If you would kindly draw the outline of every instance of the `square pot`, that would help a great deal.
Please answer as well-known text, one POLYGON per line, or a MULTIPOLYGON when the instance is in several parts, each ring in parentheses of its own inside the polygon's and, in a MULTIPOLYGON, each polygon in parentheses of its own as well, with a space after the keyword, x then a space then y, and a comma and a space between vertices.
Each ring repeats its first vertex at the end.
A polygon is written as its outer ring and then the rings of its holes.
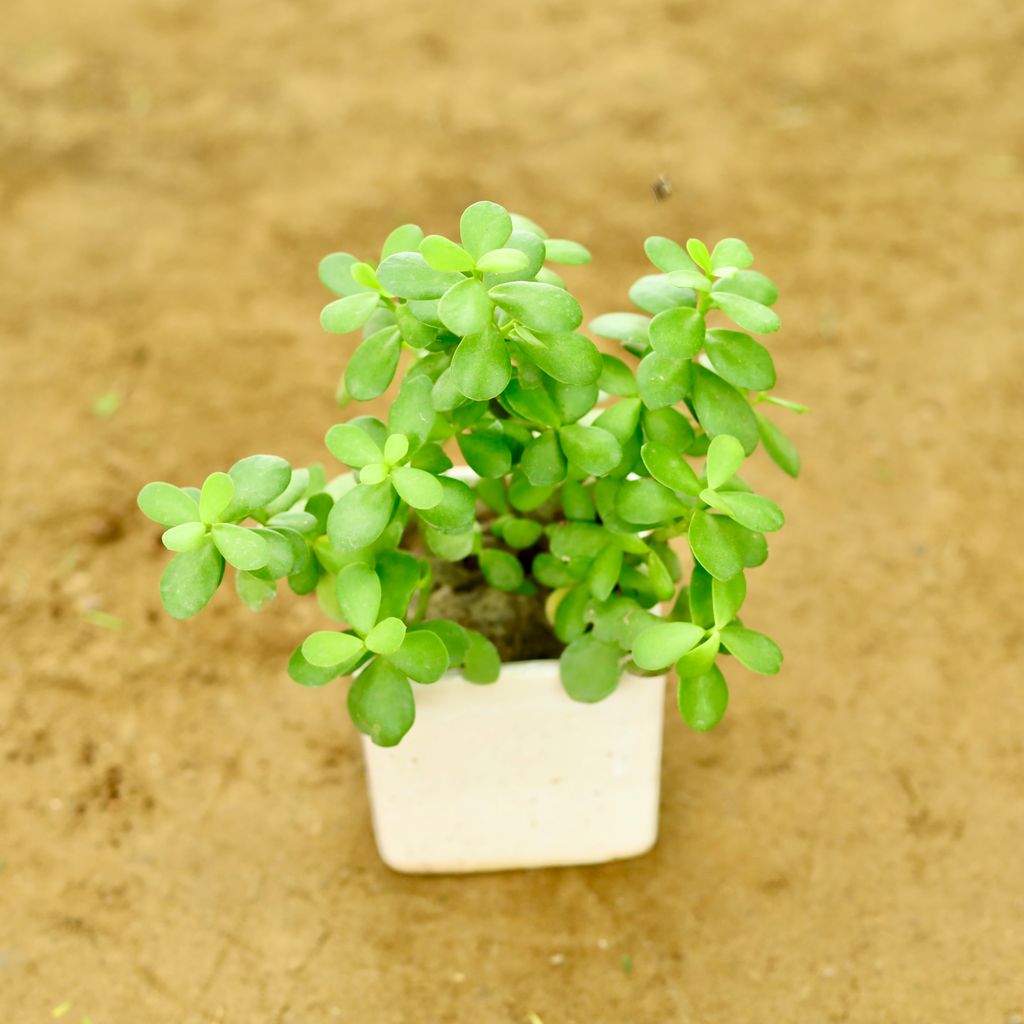
POLYGON ((664 686, 665 679, 623 674, 616 692, 601 702, 586 705, 572 701, 562 688, 557 660, 506 663, 494 685, 473 685, 453 671, 432 685, 416 686, 416 723, 397 747, 380 748, 363 738, 375 838, 382 860, 395 871, 410 873, 455 873, 595 863, 635 856, 648 851, 657 839, 664 686))

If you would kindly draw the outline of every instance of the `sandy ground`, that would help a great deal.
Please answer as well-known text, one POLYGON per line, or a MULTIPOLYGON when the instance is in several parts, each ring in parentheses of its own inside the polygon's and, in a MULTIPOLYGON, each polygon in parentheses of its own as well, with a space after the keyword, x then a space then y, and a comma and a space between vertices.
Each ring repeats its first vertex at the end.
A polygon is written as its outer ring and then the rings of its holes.
POLYGON ((0 16, 0 450, 4 491, 0 511, 0 1009, 11 1024, 63 1019, 101 1024, 421 1024, 665 1024, 1012 1024, 1024 1014, 1024 753, 1019 511, 1024 501, 1020 258, 1024 179, 1021 6, 1009 0, 702 4, 694 2, 409 3, 5 0, 0 16), (351 344, 320 333, 316 259, 337 246, 370 252, 392 225, 411 218, 440 231, 477 197, 493 198, 593 247, 595 266, 572 275, 591 313, 621 307, 646 234, 744 236, 782 289, 781 390, 811 403, 814 417, 788 420, 807 467, 797 484, 762 465, 755 482, 783 503, 790 520, 753 587, 748 618, 783 642, 786 670, 771 682, 733 671, 733 705, 722 728, 701 738, 672 720, 667 728, 661 844, 645 859, 594 869, 424 880, 389 874, 372 848, 358 747, 338 689, 305 692, 283 677, 285 654, 318 621, 314 607, 286 596, 257 620, 224 592, 202 618, 179 626, 158 612, 158 534, 133 508, 138 485, 155 476, 189 483, 251 451, 276 451, 299 464, 320 457, 338 371, 351 344), (662 172, 675 184, 670 200, 656 204, 648 185, 662 172), (121 401, 113 416, 96 416, 94 402, 112 391, 121 401))

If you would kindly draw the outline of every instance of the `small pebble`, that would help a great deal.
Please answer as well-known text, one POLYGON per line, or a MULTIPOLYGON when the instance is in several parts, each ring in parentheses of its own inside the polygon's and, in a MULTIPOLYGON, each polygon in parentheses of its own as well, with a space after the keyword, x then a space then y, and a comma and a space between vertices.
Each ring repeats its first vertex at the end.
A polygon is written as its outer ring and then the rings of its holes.
POLYGON ((565 955, 561 953, 557 953, 552 955, 549 959, 550 964, 554 966, 561 966, 565 961, 565 955))

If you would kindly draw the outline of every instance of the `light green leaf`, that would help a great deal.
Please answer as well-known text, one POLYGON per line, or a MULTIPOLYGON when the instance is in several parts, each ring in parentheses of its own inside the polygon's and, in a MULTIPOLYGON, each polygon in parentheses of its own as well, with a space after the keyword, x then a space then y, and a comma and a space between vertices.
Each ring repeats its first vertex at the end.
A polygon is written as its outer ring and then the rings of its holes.
POLYGON ((394 465, 402 461, 408 454, 410 447, 409 440, 404 434, 398 433, 392 433, 386 439, 383 450, 384 461, 390 465, 394 465))
POLYGON ((367 290, 351 277, 351 267, 360 261, 350 253, 336 252, 327 255, 319 262, 318 273, 320 281, 330 290, 341 296, 350 296, 362 293, 367 290))
POLYGON ((719 376, 735 386, 764 391, 775 386, 776 376, 773 360, 767 349, 748 335, 741 332, 715 329, 707 332, 706 345, 708 357, 719 376))
POLYGON ((709 292, 711 288, 711 281, 699 270, 692 271, 688 270, 673 271, 667 276, 670 284, 681 289, 690 289, 702 292, 709 292))
POLYGON ((692 238, 686 242, 686 250, 695 264, 702 269, 709 272, 711 268, 710 255, 705 244, 700 239, 692 238))
POLYGON ((641 455, 644 464, 655 480, 666 487, 695 497, 700 494, 701 484, 693 470, 688 463, 669 446, 657 441, 649 441, 642 446, 641 455))
POLYGON ((394 506, 395 493, 389 481, 376 485, 358 485, 341 496, 331 510, 327 525, 328 536, 333 547, 341 552, 356 551, 368 546, 378 539, 390 522, 394 506))
MULTIPOLYGON (((430 630, 431 624, 427 624, 426 628, 406 633, 403 641, 398 649, 389 655, 389 660, 404 673, 418 683, 427 684, 437 681, 447 670, 450 662, 448 650, 441 637, 430 630)), ((468 636, 465 642, 468 648, 468 636)), ((436 625, 445 625, 440 622, 436 625)))
POLYGON ((721 629, 734 619, 743 603, 746 593, 746 582, 744 574, 741 572, 727 581, 712 579, 712 598, 715 628, 721 629))
POLYGON ((543 525, 535 520, 513 518, 503 523, 501 530, 502 539, 509 547, 519 550, 531 547, 538 542, 544 531, 543 525))
POLYGON ((720 638, 718 632, 712 632, 705 640, 680 658, 675 667, 679 678, 698 678, 709 672, 713 667, 720 648, 720 638))
POLYGON ((441 299, 439 305, 439 314, 445 326, 453 333, 460 337, 485 331, 491 323, 493 307, 482 282, 474 278, 466 278, 451 287, 441 299))
POLYGON ((697 267, 686 251, 677 243, 666 237, 658 236, 653 236, 646 239, 644 249, 649 260, 660 270, 666 273, 681 270, 697 271, 697 267))
POLYGON ((287 489, 291 480, 292 471, 288 461, 275 456, 259 454, 240 459, 228 470, 234 485, 234 494, 230 505, 222 517, 224 520, 239 521, 268 506, 287 489))
POLYGON ((364 563, 353 563, 343 568, 338 575, 336 583, 337 598, 339 609, 346 620, 359 635, 364 636, 374 627, 379 614, 382 597, 382 588, 381 581, 377 573, 364 563))
POLYGON ((644 409, 643 414, 644 432, 649 439, 665 445, 677 453, 686 452, 695 439, 695 432, 688 418, 675 409, 666 407, 658 410, 644 409))
POLYGON ((345 384, 350 397, 360 401, 370 400, 384 393, 393 379, 398 363, 401 350, 401 336, 397 327, 386 327, 371 335, 354 352, 345 371, 345 384))
POLYGON ((628 523, 645 526, 668 522, 686 513, 687 507, 670 490, 654 480, 646 479, 624 481, 616 497, 616 511, 628 523))
POLYGON ((453 667, 461 664, 468 650, 470 642, 470 631, 453 621, 444 619, 433 619, 410 627, 409 635, 424 631, 432 633, 441 640, 446 652, 448 667, 453 667))
POLYGON ((406 466, 394 468, 391 474, 391 480, 400 497, 414 509, 429 509, 439 505, 443 497, 442 485, 437 477, 425 471, 406 466))
POLYGON ((640 308, 651 314, 656 314, 665 310, 681 306, 695 307, 697 303, 696 294, 692 289, 682 288, 672 284, 667 274, 657 274, 643 276, 633 284, 629 292, 630 300, 640 308))
POLYGON ((153 482, 145 485, 139 493, 137 500, 140 510, 151 520, 165 527, 175 527, 199 520, 199 506, 195 499, 179 487, 165 482, 153 482))
POLYGON ((737 491, 721 492, 708 489, 702 492, 701 498, 714 508, 725 513, 742 526, 759 533, 778 531, 784 524, 784 516, 778 505, 769 499, 759 495, 737 491))
POLYGON ((388 747, 397 745, 415 721, 415 703, 410 683, 406 675, 383 658, 377 658, 354 680, 348 694, 348 707, 350 715, 357 728, 379 746, 388 747))
POLYGON ((476 260, 486 253, 504 246, 508 242, 513 229, 512 220, 505 208, 495 203, 487 201, 479 201, 468 207, 463 213, 460 219, 460 235, 463 246, 476 260))
POLYGON ((724 238, 716 244, 710 258, 710 268, 714 271, 726 267, 734 267, 740 269, 745 269, 753 263, 753 256, 747 246, 742 240, 735 238, 724 238))
POLYGON ((533 439, 526 447, 521 458, 521 467, 530 483, 537 488, 556 484, 565 478, 566 464, 555 430, 546 430, 533 439))
POLYGON ((591 262, 591 254, 585 247, 574 241, 562 239, 547 239, 545 242, 546 260, 567 265, 582 265, 591 262))
POLYGON ((641 361, 637 369, 637 382, 641 398, 648 409, 658 409, 674 405, 682 401, 689 393, 691 378, 691 363, 687 360, 672 359, 655 352, 650 352, 641 361))
POLYGON ((778 315, 770 308, 741 295, 721 290, 713 293, 714 304, 741 327, 754 332, 763 334, 777 332, 781 325, 778 315))
POLYGON ((755 448, 759 438, 757 420, 745 397, 730 384, 702 366, 693 364, 692 395, 695 410, 700 424, 711 438, 719 434, 731 434, 739 440, 748 456, 755 448))
POLYGON ((272 580, 265 580, 247 571, 239 571, 236 575, 235 585, 238 596, 251 610, 258 611, 275 598, 277 593, 277 584, 272 580))
POLYGON ((515 591, 521 586, 525 578, 522 566, 517 558, 509 552, 500 549, 488 548, 482 551, 479 556, 480 569, 489 585, 501 591, 515 591))
POLYGON ((364 647, 362 640, 348 633, 330 630, 323 630, 312 633, 303 643, 301 649, 303 656, 311 665, 321 668, 333 667, 347 664, 355 660, 362 654, 364 647))
POLYGON ((479 272, 502 274, 519 271, 528 267, 531 259, 521 250, 513 248, 500 248, 486 253, 477 260, 476 267, 479 272))
POLYGON ((789 475, 794 478, 799 475, 800 467, 800 457, 794 445, 779 427, 760 413, 755 413, 762 442, 766 450, 775 463, 789 475))
POLYGON ((287 670, 291 679, 300 685, 311 688, 324 686, 338 676, 341 672, 342 666, 330 666, 326 668, 313 665, 304 657, 301 644, 292 654, 289 660, 287 670))
POLYGON ((448 477, 441 477, 440 481, 443 489, 443 495, 440 504, 430 509, 419 510, 418 515, 420 519, 444 533, 453 534, 461 534, 471 529, 475 520, 476 499, 473 490, 464 482, 448 477))
POLYGON ((721 720, 727 708, 729 696, 727 684, 718 667, 713 667, 705 674, 698 677, 681 677, 678 684, 677 699, 680 712, 687 724, 696 731, 702 732, 710 730, 721 720))
POLYGON ((382 462, 384 457, 381 449, 366 431, 351 423, 343 423, 332 426, 327 433, 325 439, 326 447, 339 461, 353 468, 360 469, 368 465, 382 462))
POLYGON ((722 278, 716 281, 712 288, 712 293, 727 292, 736 294, 766 306, 772 306, 778 298, 778 291, 775 285, 767 276, 755 271, 741 270, 728 277, 722 278))
POLYGON ((368 321, 378 305, 379 297, 376 292, 361 291, 356 294, 346 296, 330 303, 321 310, 320 321, 323 330, 332 333, 346 333, 356 330, 368 321))
POLYGON ((693 514, 688 533, 688 539, 695 558, 712 576, 723 581, 731 579, 744 568, 743 551, 737 542, 736 535, 726 526, 730 521, 697 509, 693 514))
POLYGON ((508 474, 511 468, 512 457, 508 444, 503 437, 493 432, 482 431, 477 433, 461 434, 457 437, 459 447, 469 467, 482 478, 500 478, 508 474))
POLYGON ((199 499, 199 514, 203 523, 210 524, 218 521, 231 504, 235 489, 234 482, 227 473, 215 472, 209 475, 204 482, 199 499))
POLYGON ((615 586, 618 582, 623 562, 623 552, 620 546, 609 537, 606 544, 593 561, 587 576, 587 580, 591 592, 596 599, 603 602, 609 598, 615 586))
POLYGON ((436 270, 428 264, 419 252, 398 252, 384 259, 377 269, 377 277, 383 287, 393 295, 412 300, 438 299, 453 285, 463 279, 461 274, 436 270))
POLYGON ((365 639, 366 648, 374 653, 388 656, 394 654, 402 644, 406 635, 406 624, 398 617, 388 617, 379 622, 370 630, 365 639))
POLYGON ((509 238, 505 248, 513 249, 522 253, 528 261, 525 267, 514 271, 485 273, 484 283, 488 288, 494 285, 511 281, 532 280, 543 268, 545 252, 542 240, 533 233, 515 230, 509 238))
POLYGON ((400 252, 417 252, 424 237, 422 229, 417 224, 409 223, 398 227, 389 234, 381 250, 381 260, 400 252))
POLYGON ((632 397, 638 394, 636 382, 632 371, 623 361, 609 354, 601 353, 601 373, 597 382, 599 389, 607 394, 622 397, 632 397))
POLYGON ((597 382, 602 372, 601 356, 593 342, 578 333, 563 333, 521 337, 520 345, 532 362, 557 381, 571 385, 584 386, 597 382))
POLYGON ((177 554, 168 564, 161 577, 160 592, 162 603, 170 615, 177 619, 184 619, 196 614, 208 603, 217 589, 223 576, 224 560, 212 543, 207 543, 194 550, 177 554))
POLYGON ((558 435, 562 451, 572 465, 591 475, 601 476, 609 472, 618 465, 622 457, 622 449, 616 437, 600 427, 573 424, 559 428, 558 435))
POLYGON ((583 636, 570 643, 562 653, 560 660, 560 671, 563 687, 573 700, 586 703, 593 703, 604 699, 614 691, 618 684, 620 672, 619 660, 620 654, 618 646, 600 642, 590 636, 583 636))
POLYGON ((170 528, 164 532, 161 539, 164 546, 169 550, 179 552, 194 550, 202 544, 206 537, 206 528, 202 522, 186 522, 170 528))
POLYGON ((661 312, 651 321, 649 329, 649 340, 655 352, 664 357, 677 360, 688 359, 698 354, 705 340, 705 318, 695 309, 685 306, 681 306, 661 312))
POLYGON ((624 342, 629 341, 646 345, 648 341, 651 318, 640 314, 624 312, 604 314, 589 322, 589 330, 598 336, 624 342))
POLYGON ((767 675, 776 674, 780 669, 783 658, 782 651, 774 641, 764 634, 746 628, 738 624, 726 625, 720 632, 722 643, 742 664, 753 671, 767 675))
POLYGON ((740 468, 745 458, 743 447, 735 437, 727 434, 720 434, 711 440, 707 451, 706 474, 709 487, 716 490, 730 480, 740 468))
POLYGON ((458 387, 462 394, 474 401, 487 401, 503 392, 511 377, 511 366, 506 343, 494 327, 490 325, 485 331, 465 337, 458 346, 452 360, 452 370, 458 387))
POLYGON ((562 288, 534 281, 519 281, 493 286, 489 292, 490 297, 516 320, 532 330, 548 333, 571 332, 582 323, 582 310, 574 297, 562 288))
POLYGON ((469 644, 462 665, 463 674, 468 681, 477 684, 490 684, 498 681, 501 665, 500 656, 494 644, 476 631, 467 631, 469 635, 469 644))
POLYGON ((438 234, 433 234, 425 237, 420 246, 420 252, 429 266, 438 271, 461 271, 471 272, 475 266, 473 258, 463 247, 438 234))
POLYGON ((659 671, 667 668, 696 646, 704 638, 705 630, 701 627, 692 623, 682 622, 664 622, 647 629, 640 633, 635 640, 632 647, 633 659, 640 668, 650 671, 659 671))
POLYGON ((255 570, 266 566, 270 555, 267 543, 261 536, 252 530, 232 524, 220 523, 213 526, 212 533, 213 541, 227 562, 239 570, 255 570))

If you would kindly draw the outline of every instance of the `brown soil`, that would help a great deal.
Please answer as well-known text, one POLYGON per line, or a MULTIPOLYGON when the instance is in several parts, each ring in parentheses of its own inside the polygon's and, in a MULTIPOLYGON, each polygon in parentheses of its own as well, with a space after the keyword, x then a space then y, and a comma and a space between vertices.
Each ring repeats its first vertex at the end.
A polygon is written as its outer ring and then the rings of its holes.
POLYGON ((1008 1024, 1024 1015, 1024 767, 1019 512, 1024 505, 1022 386, 1022 8, 1009 0, 708 4, 690 0, 388 3, 174 0, 6 0, 0 13, 0 447, 2 466, 0 605, 0 1008, 8 1022, 42 1021, 66 1001, 74 1024, 239 1022, 761 1024, 1008 1024), (746 619, 781 640, 788 662, 772 682, 732 669, 733 708, 718 731, 698 737, 669 717, 660 844, 647 858, 599 868, 428 880, 391 875, 373 852, 357 739, 346 718, 343 686, 306 692, 284 678, 283 662, 297 639, 321 623, 313 603, 285 595, 256 619, 225 591, 199 620, 174 624, 158 611, 158 533, 134 511, 135 490, 154 475, 188 483, 250 451, 277 451, 298 464, 321 456, 337 371, 351 344, 319 333, 316 259, 338 245, 369 253, 393 224, 416 217, 430 230, 450 230, 463 205, 487 195, 593 247, 595 266, 571 274, 591 313, 621 305, 647 233, 744 236, 782 288, 781 389, 812 404, 813 417, 786 420, 805 457, 805 477, 792 484, 761 463, 753 482, 783 503, 790 520, 753 585, 746 619), (93 404, 112 391, 121 405, 104 419, 93 404), (673 194, 658 203, 650 186, 665 174, 673 194))

